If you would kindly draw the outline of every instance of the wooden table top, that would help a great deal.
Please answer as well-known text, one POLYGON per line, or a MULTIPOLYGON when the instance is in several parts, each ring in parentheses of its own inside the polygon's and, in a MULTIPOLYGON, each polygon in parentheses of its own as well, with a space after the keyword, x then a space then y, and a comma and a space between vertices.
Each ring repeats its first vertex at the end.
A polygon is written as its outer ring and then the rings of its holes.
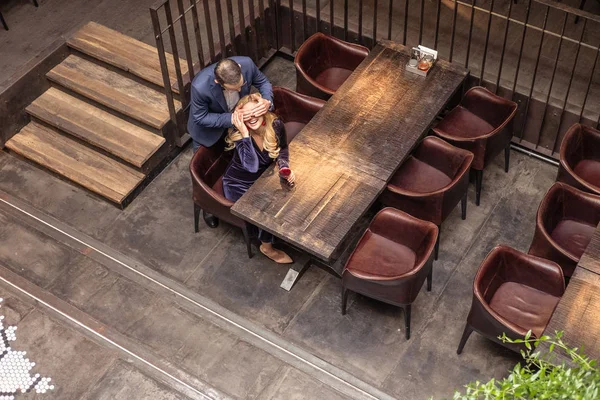
MULTIPOLYGON (((552 337, 555 331, 564 331, 563 341, 571 347, 584 348, 584 354, 590 357, 600 361, 600 224, 596 230, 569 283, 563 296, 553 314, 544 334, 552 337)), ((559 360, 570 361, 565 355, 558 354, 559 360)), ((542 349, 547 348, 547 344, 540 344, 542 349)))
POLYGON ((355 224, 377 198, 397 169, 417 143, 428 131, 435 118, 461 86, 468 73, 463 67, 439 60, 426 78, 404 70, 410 56, 407 47, 388 41, 382 41, 376 46, 336 93, 290 144, 290 164, 296 175, 296 185, 291 190, 283 187, 277 174, 272 167, 261 176, 242 198, 235 203, 231 210, 233 214, 265 230, 326 262, 332 262, 339 254, 340 246, 355 224))
POLYGON ((584 268, 588 270, 597 274, 600 274, 600 225, 599 225, 593 235, 591 240, 579 262, 578 267, 584 268))
MULTIPOLYGON (((553 314, 544 334, 552 337, 555 331, 564 331, 563 341, 571 347, 584 348, 583 354, 600 361, 600 275, 583 268, 577 268, 574 273, 565 292, 553 314)), ((558 353, 559 360, 570 361, 565 356, 558 353)))

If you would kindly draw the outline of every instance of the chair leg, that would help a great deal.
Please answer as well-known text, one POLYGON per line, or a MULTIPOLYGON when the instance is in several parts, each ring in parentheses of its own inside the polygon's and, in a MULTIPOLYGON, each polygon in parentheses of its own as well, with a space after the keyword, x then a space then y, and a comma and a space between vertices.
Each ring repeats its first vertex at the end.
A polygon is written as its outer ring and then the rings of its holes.
POLYGON ((467 206, 467 201, 468 189, 467 189, 464 194, 461 200, 461 204, 462 220, 465 220, 466 218, 467 206))
MULTIPOLYGON (((579 8, 579 10, 583 10, 584 6, 585 6, 586 0, 581 0, 579 8)), ((575 16, 574 22, 576 25, 579 21, 579 16, 575 16)))
POLYGON ((35 6, 35 7, 39 7, 38 1, 37 0, 33 0, 33 2, 35 6))
POLYGON ((457 354, 461 354, 465 345, 473 330, 470 325, 467 322, 457 350, 457 354))
POLYGON ((483 170, 477 170, 475 171, 476 177, 476 206, 480 206, 480 199, 482 187, 483 170))
POLYGON ((434 260, 438 260, 439 249, 440 243, 441 229, 441 225, 438 225, 438 234, 434 250, 435 254, 434 256, 434 260))
POLYGON ((0 21, 2 24, 4 28, 4 29, 8 31, 9 29, 5 20, 3 17, 2 13, 0 11, 0 21))
POLYGON ((201 211, 201 207, 194 203, 194 225, 195 233, 198 233, 199 231, 199 219, 201 211))
POLYGON ((510 152, 510 143, 505 149, 504 151, 505 155, 505 171, 507 174, 509 170, 510 152))
POLYGON ((433 267, 427 277, 427 291, 431 291, 432 287, 432 283, 433 267))
POLYGON ((242 229, 244 236, 244 240, 246 244, 248 256, 250 258, 254 257, 253 256, 251 244, 252 244, 250 235, 249 233, 247 224, 246 223, 242 229))
POLYGON ((406 339, 409 340, 410 338, 410 330, 411 310, 411 305, 409 304, 407 305, 402 307, 404 316, 406 335, 406 339))
POLYGON ((347 299, 349 290, 343 287, 342 288, 342 315, 346 315, 347 299))

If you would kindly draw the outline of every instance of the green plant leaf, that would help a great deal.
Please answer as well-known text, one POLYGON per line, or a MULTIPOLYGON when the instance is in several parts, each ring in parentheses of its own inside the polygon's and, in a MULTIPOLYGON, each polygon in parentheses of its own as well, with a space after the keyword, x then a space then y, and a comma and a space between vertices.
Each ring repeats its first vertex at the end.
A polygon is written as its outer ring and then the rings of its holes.
POLYGON ((530 330, 523 339, 512 340, 504 334, 499 338, 506 343, 525 343, 526 351, 521 351, 524 361, 516 364, 506 377, 500 380, 492 379, 483 383, 476 381, 465 386, 464 394, 455 392, 453 399, 477 400, 482 399, 527 399, 557 399, 600 400, 600 371, 597 367, 597 361, 586 356, 581 349, 571 348, 562 341, 563 332, 555 332, 554 337, 544 336, 538 339, 532 340, 530 330), (572 361, 568 366, 564 361, 559 364, 553 360, 557 357, 552 354, 557 347, 568 354, 572 361), (531 343, 549 342, 549 352, 544 354, 539 351, 533 351, 531 343))

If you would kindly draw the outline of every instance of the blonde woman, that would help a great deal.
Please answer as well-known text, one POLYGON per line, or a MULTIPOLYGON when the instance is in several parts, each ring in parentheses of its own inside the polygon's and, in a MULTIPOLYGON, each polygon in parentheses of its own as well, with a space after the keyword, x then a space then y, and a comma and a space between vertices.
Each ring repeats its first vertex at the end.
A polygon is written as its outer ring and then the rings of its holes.
MULTIPOLYGON (((236 151, 223 177, 223 186, 225 197, 232 201, 237 201, 272 163, 275 160, 279 169, 289 168, 289 156, 287 139, 284 124, 274 113, 270 112, 258 117, 253 116, 244 122, 245 112, 255 108, 262 100, 261 95, 257 93, 245 96, 239 100, 232 116, 232 121, 235 128, 230 129, 225 139, 227 145, 226 149, 236 151)), ((261 242, 260 251, 269 258, 278 263, 291 263, 292 259, 284 252, 273 247, 273 236, 267 232, 258 229, 258 237, 261 242)), ((286 178, 290 184, 294 183, 295 177, 292 171, 286 178)))

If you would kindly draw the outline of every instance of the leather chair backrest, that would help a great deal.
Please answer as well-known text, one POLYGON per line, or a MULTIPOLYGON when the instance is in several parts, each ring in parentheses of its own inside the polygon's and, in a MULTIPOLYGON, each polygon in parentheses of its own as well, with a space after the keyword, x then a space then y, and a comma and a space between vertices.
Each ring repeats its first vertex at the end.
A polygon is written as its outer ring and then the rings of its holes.
POLYGON ((461 102, 462 106, 471 112, 487 122, 496 129, 516 113, 517 108, 517 104, 507 99, 495 95, 483 87, 473 87, 466 93, 461 102))
POLYGON ((450 179, 454 178, 465 163, 470 163, 474 155, 470 152, 451 145, 438 137, 432 136, 427 136, 421 143, 413 153, 413 157, 433 167, 447 175, 450 179))
POLYGON ((580 161, 584 159, 600 159, 600 131, 578 123, 571 126, 564 136, 561 146, 561 159, 564 159, 568 165, 572 168, 580 161))
POLYGON ((232 152, 228 152, 224 151, 223 147, 213 146, 212 148, 208 148, 201 146, 196 152, 193 157, 191 166, 205 184, 210 187, 214 186, 218 179, 220 179, 224 173, 232 157, 232 152))
POLYGON ((318 32, 305 41, 298 51, 295 61, 309 76, 315 77, 324 70, 333 67, 338 67, 353 70, 361 63, 368 54, 368 49, 362 46, 344 41, 334 37, 318 32))
POLYGON ((592 195, 560 182, 556 182, 549 190, 540 204, 538 213, 547 232, 552 232, 558 223, 564 219, 570 219, 587 223, 596 226, 600 221, 600 196, 592 195))
POLYGON ((319 110, 324 106, 326 102, 320 99, 300 94, 284 88, 278 87, 273 87, 275 111, 277 115, 284 123, 295 122, 306 124, 310 121, 319 110))

